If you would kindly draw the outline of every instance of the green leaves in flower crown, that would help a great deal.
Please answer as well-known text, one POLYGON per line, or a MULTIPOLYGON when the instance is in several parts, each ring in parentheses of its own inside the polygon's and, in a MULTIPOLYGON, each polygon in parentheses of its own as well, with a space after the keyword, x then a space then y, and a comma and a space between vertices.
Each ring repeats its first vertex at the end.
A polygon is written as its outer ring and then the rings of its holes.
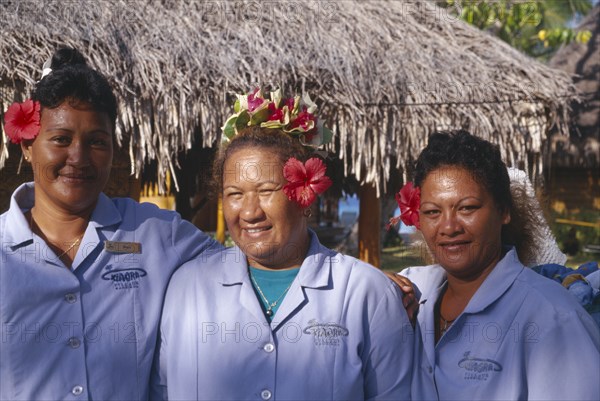
POLYGON ((317 107, 308 94, 291 98, 283 99, 280 88, 270 93, 270 99, 265 99, 261 89, 258 88, 246 95, 238 95, 234 107, 234 114, 228 118, 222 128, 224 137, 230 140, 246 127, 258 125, 265 128, 279 129, 295 137, 299 137, 302 144, 316 148, 331 141, 333 133, 320 122, 316 115, 317 107))

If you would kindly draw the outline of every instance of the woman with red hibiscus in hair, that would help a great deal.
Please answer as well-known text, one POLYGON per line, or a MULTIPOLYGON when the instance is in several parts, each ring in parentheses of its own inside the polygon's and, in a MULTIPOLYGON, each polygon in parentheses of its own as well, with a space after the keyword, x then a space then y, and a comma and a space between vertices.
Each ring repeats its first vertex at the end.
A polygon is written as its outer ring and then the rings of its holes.
MULTIPOLYGON (((509 174, 497 147, 464 131, 434 133, 417 159, 413 184, 409 183, 398 195, 402 222, 419 228, 436 265, 408 268, 400 273, 411 279, 420 295, 415 338, 415 359, 411 395, 416 400, 600 400, 600 334, 594 320, 565 288, 525 267, 521 261, 529 262, 554 255, 555 241, 546 237, 543 228, 523 227, 524 223, 535 221, 539 225, 546 225, 539 219, 529 218, 523 207, 526 201, 512 196, 509 174)), ((527 194, 521 193, 518 198, 526 198, 527 194)))
POLYGON ((162 317, 160 351, 157 355, 154 398, 220 400, 260 399, 267 400, 319 400, 408 399, 412 364, 412 331, 398 288, 377 269, 356 259, 325 248, 307 225, 311 203, 331 185, 324 163, 311 152, 332 137, 315 114, 316 108, 308 96, 282 99, 279 90, 266 99, 259 90, 237 98, 234 115, 223 126, 225 141, 214 166, 216 183, 222 196, 224 216, 235 247, 189 262, 174 275, 168 289, 162 317))
POLYGON ((13 194, 9 210, 0 216, 0 320, 2 324, 2 340, 0 344, 0 400, 58 400, 62 399, 143 400, 148 398, 148 387, 164 293, 172 272, 183 263, 216 243, 173 212, 161 210, 150 204, 141 205, 130 199, 110 199, 102 193, 111 169, 117 108, 116 99, 106 78, 88 66, 80 53, 73 49, 61 49, 56 52, 36 86, 31 99, 11 105, 4 115, 4 130, 12 142, 20 144, 23 157, 33 168, 34 182, 23 184, 13 194))

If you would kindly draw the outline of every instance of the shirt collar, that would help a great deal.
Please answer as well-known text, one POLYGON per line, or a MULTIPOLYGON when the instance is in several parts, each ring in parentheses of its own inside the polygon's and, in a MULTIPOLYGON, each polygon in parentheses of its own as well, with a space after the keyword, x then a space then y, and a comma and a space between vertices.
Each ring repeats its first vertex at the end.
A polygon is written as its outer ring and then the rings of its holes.
MULTIPOLYGON (((330 280, 330 273, 333 251, 321 245, 315 233, 309 229, 310 243, 308 252, 300 268, 297 278, 302 287, 317 288, 327 286, 330 280)), ((230 285, 239 284, 247 280, 248 274, 247 258, 238 246, 226 249, 216 256, 220 260, 214 262, 223 263, 226 267, 222 269, 222 276, 221 283, 225 285, 230 285)))
MULTIPOLYGON (((512 284, 524 268, 519 260, 515 249, 511 247, 486 278, 469 302, 463 313, 477 313, 484 309, 499 298, 512 284)), ((447 275, 443 268, 438 265, 433 265, 427 271, 429 275, 424 281, 431 284, 427 286, 427 290, 423 292, 420 298, 420 303, 423 304, 430 298, 434 303, 439 295, 442 288, 445 284, 447 275)))
POLYGON ((24 242, 33 240, 33 235, 29 223, 26 219, 24 213, 32 208, 34 204, 34 185, 32 181, 21 185, 16 189, 11 197, 9 210, 6 219, 6 232, 11 238, 8 240, 15 243, 13 244, 17 246, 24 242))
MULTIPOLYGON (((34 206, 35 200, 34 182, 29 182, 23 184, 16 189, 11 197, 10 206, 7 214, 6 231, 11 235, 13 243, 17 246, 25 242, 33 240, 33 234, 29 223, 26 219, 24 214, 34 206)), ((120 213, 112 201, 103 193, 101 193, 95 208, 91 216, 89 225, 94 228, 102 228, 120 223, 122 219, 120 213)), ((98 241, 97 234, 95 240, 98 241)))
POLYGON ((309 288, 317 288, 329 286, 331 271, 331 264, 335 261, 332 257, 335 252, 321 245, 315 232, 309 229, 310 241, 309 249, 298 274, 298 279, 301 286, 309 288))
POLYGON ((477 313, 483 310, 502 296, 514 282, 518 275, 522 272, 525 267, 519 260, 515 248, 510 248, 490 273, 473 296, 463 313, 477 313))
POLYGON ((103 193, 100 193, 96 206, 91 216, 90 221, 90 225, 94 227, 101 228, 121 223, 122 219, 121 214, 111 199, 103 193))

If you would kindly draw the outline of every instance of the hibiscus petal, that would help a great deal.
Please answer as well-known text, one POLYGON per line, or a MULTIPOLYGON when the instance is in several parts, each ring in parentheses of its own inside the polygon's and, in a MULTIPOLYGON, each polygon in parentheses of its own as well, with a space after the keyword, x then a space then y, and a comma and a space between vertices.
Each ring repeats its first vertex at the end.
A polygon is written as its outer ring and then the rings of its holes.
POLYGON ((332 184, 332 182, 330 178, 326 176, 316 181, 311 181, 310 186, 311 189, 317 194, 321 194, 325 192, 332 184))
POLYGON ((292 157, 285 163, 283 173, 286 180, 291 183, 301 182, 303 185, 306 181, 307 176, 306 171, 304 164, 295 158, 292 157))
POLYGON ((314 157, 307 160, 305 164, 306 170, 306 174, 308 178, 309 182, 317 181, 325 175, 326 171, 326 167, 322 160, 318 158, 314 157))
POLYGON ((420 229, 419 221, 420 199, 420 188, 413 186, 412 182, 405 184, 399 192, 394 195, 401 212, 400 219, 405 225, 409 226, 413 225, 420 229))
POLYGON ((283 190, 284 194, 288 197, 288 200, 293 201, 295 198, 296 192, 296 188, 300 185, 296 184, 289 183, 285 185, 284 184, 283 190))
POLYGON ((34 123, 33 123, 28 126, 24 127, 22 131, 21 132, 21 138, 26 140, 30 140, 35 138, 39 132, 40 126, 34 123))

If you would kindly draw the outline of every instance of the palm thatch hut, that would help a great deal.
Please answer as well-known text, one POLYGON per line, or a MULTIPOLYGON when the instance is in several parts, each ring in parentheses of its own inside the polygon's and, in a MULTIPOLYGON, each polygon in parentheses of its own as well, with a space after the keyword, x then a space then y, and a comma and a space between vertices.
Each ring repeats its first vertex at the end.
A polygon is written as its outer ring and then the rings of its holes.
MULTIPOLYGON (((1 2, 0 13, 3 22, 0 38, 0 110, 5 110, 10 101, 25 98, 40 73, 40 66, 59 45, 72 45, 82 50, 93 65, 110 77, 120 99, 118 139, 127 146, 132 172, 138 174, 149 160, 155 163, 159 183, 163 185, 167 171, 177 170, 177 152, 191 147, 213 147, 220 139, 220 126, 229 112, 231 95, 259 84, 281 86, 286 90, 306 90, 313 94, 337 136, 330 148, 339 159, 344 175, 359 181, 363 224, 361 238, 364 258, 378 265, 379 195, 396 191, 413 161, 433 130, 461 127, 499 144, 509 164, 527 167, 534 176, 541 173, 546 134, 552 125, 563 131, 568 118, 567 104, 575 92, 568 75, 535 62, 497 39, 462 22, 429 2, 400 1, 262 2, 146 1, 113 0, 60 2, 48 1, 1 2)), ((8 145, 2 144, 0 167, 6 162, 8 145)))
POLYGON ((574 83, 581 94, 581 102, 574 103, 569 136, 560 135, 552 140, 552 160, 548 181, 553 184, 550 194, 553 201, 562 203, 568 209, 600 210, 600 4, 595 6, 588 16, 580 23, 579 30, 589 30, 592 34, 591 39, 585 44, 573 42, 559 50, 549 63, 553 67, 566 71, 573 76, 574 83))

